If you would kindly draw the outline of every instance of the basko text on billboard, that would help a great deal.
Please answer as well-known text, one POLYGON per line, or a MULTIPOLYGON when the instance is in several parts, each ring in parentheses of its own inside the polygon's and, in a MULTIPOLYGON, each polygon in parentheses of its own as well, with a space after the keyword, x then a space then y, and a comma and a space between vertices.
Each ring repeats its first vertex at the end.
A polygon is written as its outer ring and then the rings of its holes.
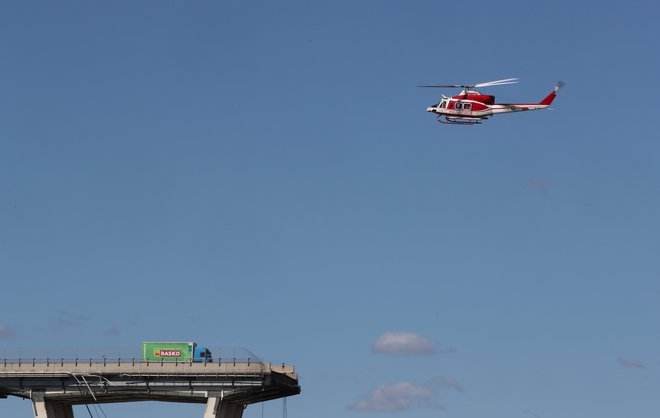
POLYGON ((159 357, 166 357, 168 358, 181 357, 181 351, 179 350, 154 350, 154 356, 159 357))

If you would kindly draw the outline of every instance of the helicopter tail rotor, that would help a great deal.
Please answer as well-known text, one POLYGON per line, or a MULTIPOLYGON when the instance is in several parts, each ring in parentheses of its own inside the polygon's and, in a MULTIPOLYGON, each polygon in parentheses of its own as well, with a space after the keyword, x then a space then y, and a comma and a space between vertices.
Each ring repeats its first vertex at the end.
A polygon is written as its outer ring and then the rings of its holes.
POLYGON ((539 105, 549 106, 552 103, 556 96, 558 91, 564 84, 564 82, 560 81, 558 81, 555 85, 553 91, 541 101, 540 100, 539 105))

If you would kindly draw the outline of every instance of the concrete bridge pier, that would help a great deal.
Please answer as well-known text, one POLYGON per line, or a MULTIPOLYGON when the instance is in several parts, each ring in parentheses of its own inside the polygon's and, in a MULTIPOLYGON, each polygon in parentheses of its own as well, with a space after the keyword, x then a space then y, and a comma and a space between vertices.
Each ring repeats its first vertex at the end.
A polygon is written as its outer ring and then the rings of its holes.
POLYGON ((222 393, 218 396, 209 396, 207 402, 205 413, 203 418, 242 418, 244 407, 244 405, 228 403, 222 400, 222 393))
POLYGON ((74 418, 73 409, 71 405, 61 403, 53 401, 48 401, 44 400, 43 394, 33 394, 32 398, 34 410, 35 418, 74 418))

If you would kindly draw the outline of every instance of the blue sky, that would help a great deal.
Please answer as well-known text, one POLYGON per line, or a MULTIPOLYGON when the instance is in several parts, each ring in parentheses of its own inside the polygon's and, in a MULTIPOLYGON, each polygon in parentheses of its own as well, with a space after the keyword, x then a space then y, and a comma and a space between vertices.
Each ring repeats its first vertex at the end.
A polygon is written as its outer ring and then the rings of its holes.
MULTIPOLYGON (((0 7, 0 290, 0 350, 136 349, 142 340, 192 340, 214 347, 246 347, 267 361, 297 365, 303 393, 288 400, 289 417, 505 417, 510 418, 657 417, 660 379, 660 256, 660 148, 656 131, 659 64, 656 27, 660 9, 656 2, 555 2, 301 1, 226 1, 4 2, 0 7), (550 111, 501 116, 474 127, 440 125, 424 110, 445 91, 415 88, 422 83, 472 83, 520 76, 519 84, 488 89, 500 102, 539 101, 559 79, 567 82, 550 111)), ((104 406, 109 418, 202 416, 202 406, 149 403, 104 406)), ((0 416, 32 416, 28 402, 0 399, 0 416)), ((282 416, 280 400, 263 405, 264 417, 282 416)), ((262 407, 254 404, 245 411, 245 418, 262 417, 262 407)))

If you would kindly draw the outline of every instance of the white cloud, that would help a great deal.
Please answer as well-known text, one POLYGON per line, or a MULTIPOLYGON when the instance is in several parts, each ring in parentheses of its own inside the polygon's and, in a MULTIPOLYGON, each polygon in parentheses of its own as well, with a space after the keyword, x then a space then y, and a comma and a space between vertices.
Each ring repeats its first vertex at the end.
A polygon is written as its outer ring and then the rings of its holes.
POLYGON ((409 408, 415 400, 422 400, 430 398, 431 394, 430 390, 426 388, 414 385, 408 382, 402 382, 392 385, 381 385, 349 407, 349 409, 360 411, 391 411, 404 410, 409 408))
POLYGON ((438 398, 439 392, 443 389, 451 389, 462 392, 463 388, 458 382, 451 378, 440 377, 436 377, 421 385, 416 385, 407 381, 389 385, 381 385, 348 407, 348 409, 358 411, 369 411, 378 412, 399 411, 406 410, 416 406, 427 407, 437 409, 444 409, 440 403, 438 398))
POLYGON ((639 360, 627 358, 619 358, 618 361, 621 366, 628 368, 645 368, 644 364, 639 360))
POLYGON ((418 334, 403 332, 387 332, 377 339, 372 346, 372 350, 379 353, 401 355, 429 355, 435 353, 437 349, 437 344, 418 334))
POLYGON ((15 334, 14 330, 10 327, 6 325, 0 324, 0 339, 7 339, 11 338, 15 336, 15 334))

